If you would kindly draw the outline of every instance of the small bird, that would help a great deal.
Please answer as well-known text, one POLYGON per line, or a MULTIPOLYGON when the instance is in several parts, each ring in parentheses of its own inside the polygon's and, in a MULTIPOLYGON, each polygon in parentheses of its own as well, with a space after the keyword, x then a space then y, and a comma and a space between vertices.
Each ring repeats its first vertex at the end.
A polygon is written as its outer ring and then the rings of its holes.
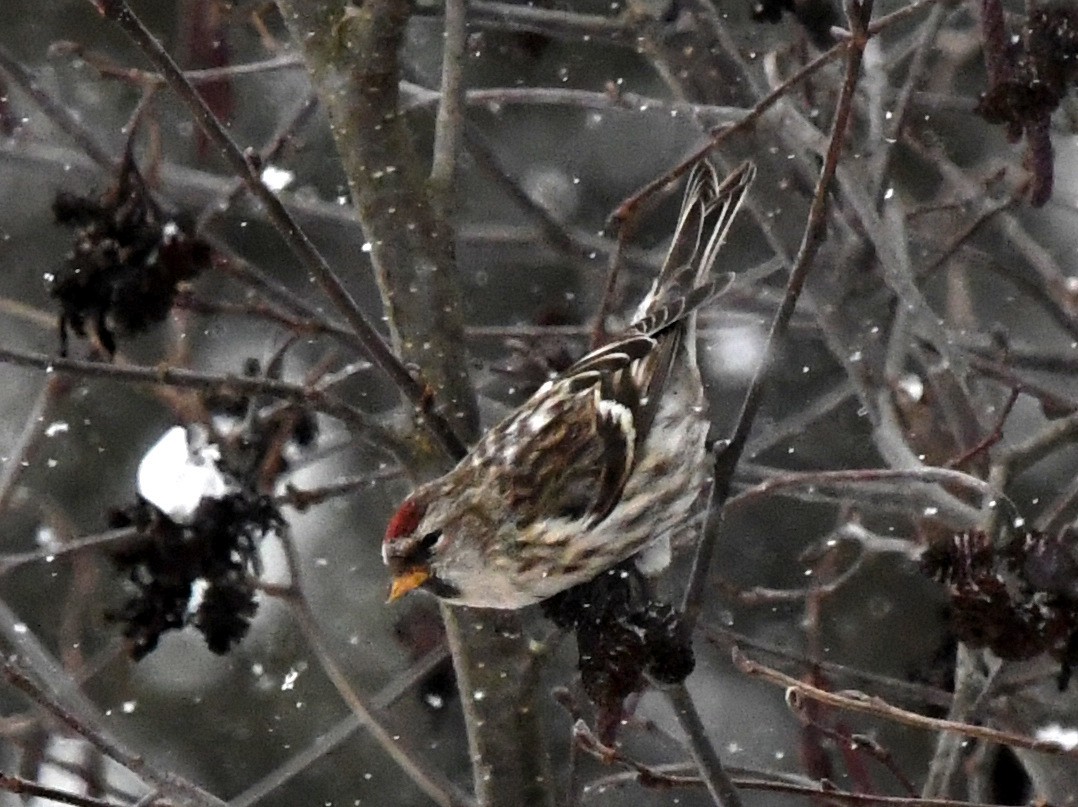
POLYGON ((671 534, 688 521, 708 470, 706 404, 696 356, 696 310, 730 287, 732 274, 711 278, 713 263, 756 171, 746 162, 720 182, 710 162, 701 159, 690 175, 673 240, 660 272, 625 334, 589 353, 545 384, 505 419, 490 429, 452 471, 413 490, 389 521, 382 546, 383 559, 393 575, 389 601, 421 587, 448 602, 474 607, 518 610, 592 578, 638 552, 637 565, 663 566, 671 534))

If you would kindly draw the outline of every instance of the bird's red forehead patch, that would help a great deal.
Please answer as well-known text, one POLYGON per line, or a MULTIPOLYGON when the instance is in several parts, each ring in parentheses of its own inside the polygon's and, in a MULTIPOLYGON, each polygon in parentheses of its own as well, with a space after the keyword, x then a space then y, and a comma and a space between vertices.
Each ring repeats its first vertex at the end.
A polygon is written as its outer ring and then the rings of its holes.
POLYGON ((423 515, 424 510, 414 501, 409 500, 404 502, 391 519, 387 526, 384 541, 388 542, 400 537, 414 533, 423 515))

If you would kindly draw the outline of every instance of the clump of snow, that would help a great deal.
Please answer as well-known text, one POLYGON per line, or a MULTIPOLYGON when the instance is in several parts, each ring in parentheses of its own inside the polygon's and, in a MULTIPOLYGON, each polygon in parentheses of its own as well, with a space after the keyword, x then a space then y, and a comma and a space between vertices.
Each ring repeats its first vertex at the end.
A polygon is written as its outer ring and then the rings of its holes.
POLYGON ((1078 728, 1067 728, 1057 724, 1050 724, 1038 729, 1036 733, 1036 740, 1055 743, 1065 750, 1071 751, 1078 747, 1078 728))
POLYGON ((267 165, 261 173, 262 182, 271 190, 277 192, 285 189, 294 181, 295 177, 294 172, 271 165, 267 165))
POLYGON ((233 490, 232 486, 218 467, 220 452, 217 446, 208 442, 205 431, 198 427, 192 427, 190 432, 180 425, 168 430, 147 452, 140 463, 137 474, 137 488, 140 495, 178 524, 190 524, 202 498, 220 499, 233 490))

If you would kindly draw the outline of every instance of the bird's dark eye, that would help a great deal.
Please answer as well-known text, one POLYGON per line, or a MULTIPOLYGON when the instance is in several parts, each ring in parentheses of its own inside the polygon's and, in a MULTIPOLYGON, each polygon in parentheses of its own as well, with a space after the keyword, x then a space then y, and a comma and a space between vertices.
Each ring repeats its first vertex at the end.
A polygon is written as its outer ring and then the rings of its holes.
POLYGON ((435 530, 424 535, 420 541, 420 545, 423 549, 428 551, 433 549, 440 540, 443 534, 441 530, 435 530))

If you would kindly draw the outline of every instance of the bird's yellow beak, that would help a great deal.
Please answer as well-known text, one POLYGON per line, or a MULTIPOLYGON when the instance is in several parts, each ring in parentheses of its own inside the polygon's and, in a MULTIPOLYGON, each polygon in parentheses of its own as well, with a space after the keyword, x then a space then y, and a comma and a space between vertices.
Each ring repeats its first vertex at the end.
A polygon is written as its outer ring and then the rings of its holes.
POLYGON ((393 578, 389 595, 387 602, 392 602, 407 594, 420 586, 430 578, 430 572, 423 569, 418 568, 399 574, 393 578))

